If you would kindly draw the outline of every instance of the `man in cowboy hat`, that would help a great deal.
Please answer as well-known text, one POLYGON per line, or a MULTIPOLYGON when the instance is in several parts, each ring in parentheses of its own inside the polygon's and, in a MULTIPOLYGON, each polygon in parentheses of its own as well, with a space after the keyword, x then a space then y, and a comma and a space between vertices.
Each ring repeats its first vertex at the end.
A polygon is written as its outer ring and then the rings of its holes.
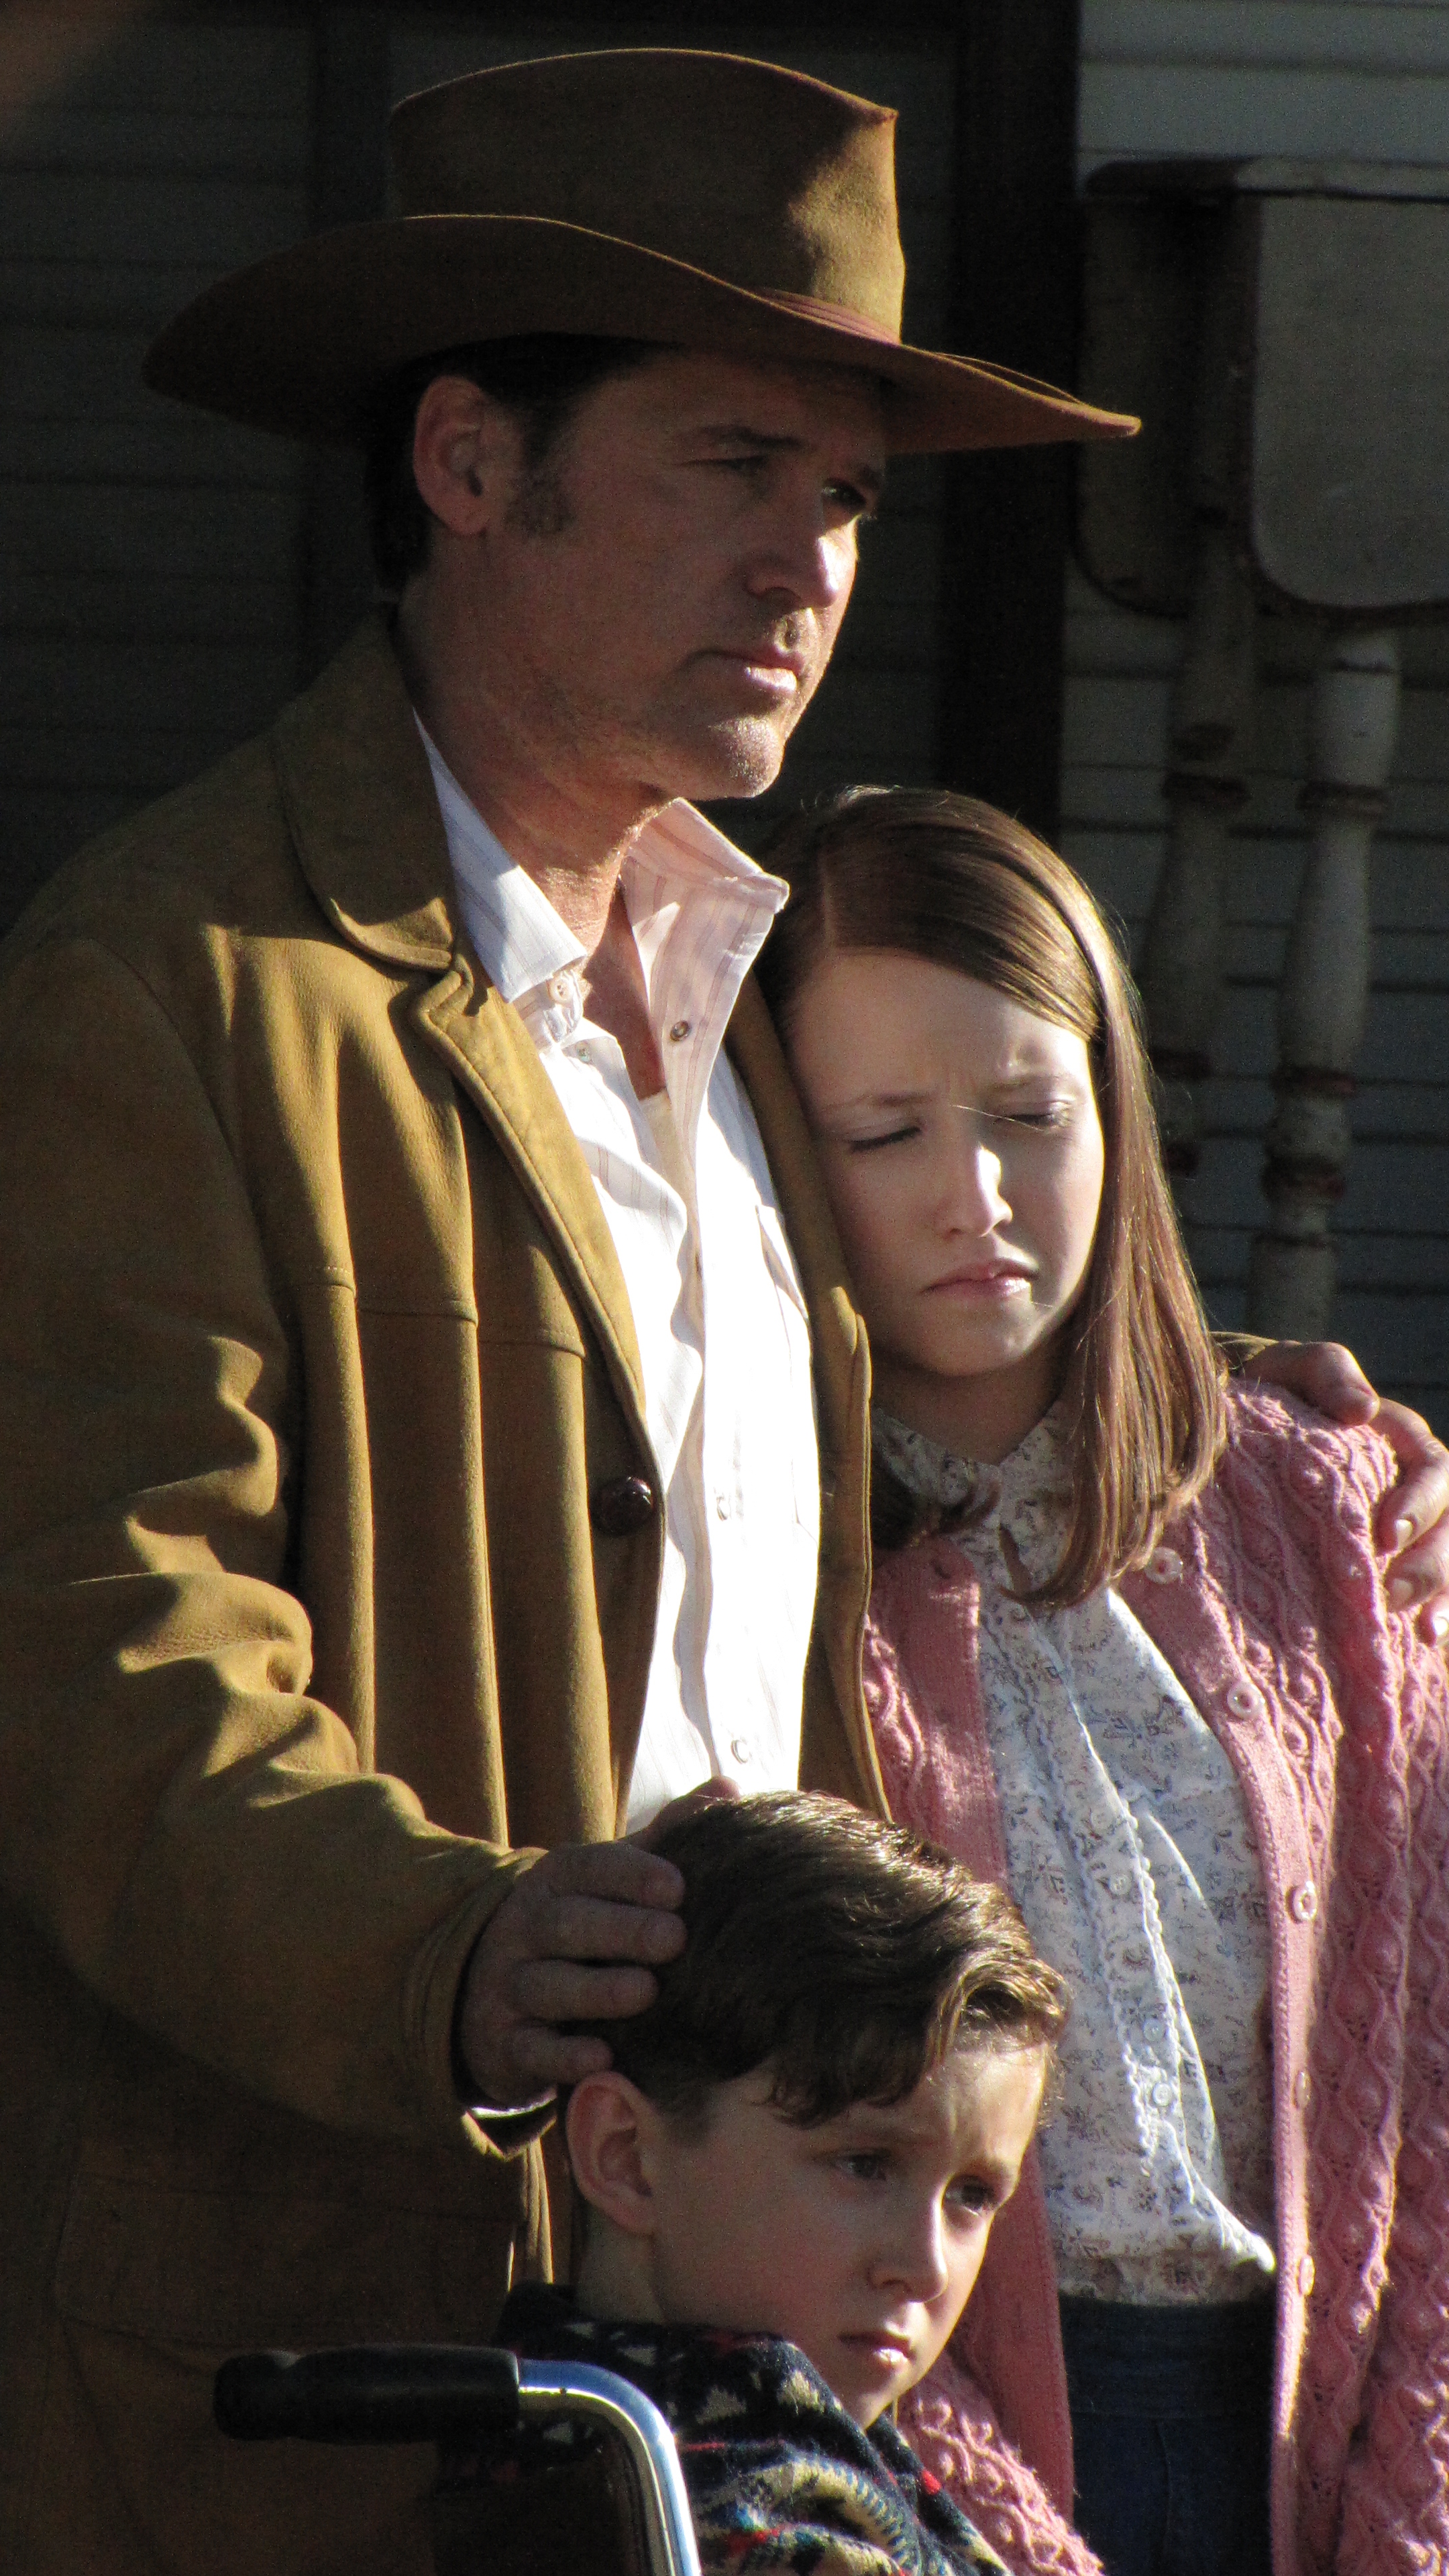
POLYGON ((423 2459, 230 2449, 210 2428, 210 2373, 237 2346, 485 2335, 510 2277, 549 2259, 539 2096, 598 2060, 558 2025, 639 2005, 676 1940, 677 1875, 624 1836, 705 1780, 822 1785, 883 1805, 855 1672, 866 1590, 864 1347, 795 1100, 746 972, 781 893, 680 801, 763 788, 826 665, 854 575, 855 533, 892 451, 1117 434, 1130 425, 996 369, 903 347, 889 111, 763 64, 649 52, 513 65, 408 101, 393 120, 400 217, 320 240, 219 284, 161 337, 151 382, 235 418, 298 434, 371 437, 378 548, 396 600, 261 740, 87 853, 39 902, 9 948, 0 1011, 0 1260, 4 1266, 0 1815, 3 2197, 11 2233, 0 2300, 0 2559, 17 2571, 426 2568, 423 2459))

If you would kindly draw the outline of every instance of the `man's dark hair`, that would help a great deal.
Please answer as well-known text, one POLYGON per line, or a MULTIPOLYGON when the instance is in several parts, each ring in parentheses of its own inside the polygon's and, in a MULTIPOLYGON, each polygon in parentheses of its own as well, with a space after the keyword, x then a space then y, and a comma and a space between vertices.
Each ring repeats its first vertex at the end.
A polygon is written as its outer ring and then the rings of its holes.
POLYGON ((607 2041, 618 2069, 670 2116, 690 2126, 704 2118, 711 2089, 762 2068, 771 2070, 773 2105, 805 2127, 834 2117, 856 2101, 897 2102, 957 2046, 1053 2047, 1066 2020, 1067 1994, 1061 1977, 1035 1953, 1021 1916, 1004 1892, 899 1826, 872 1818, 840 1800, 802 1793, 774 1793, 714 1804, 650 1843, 683 1873, 686 1944, 677 1958, 657 1970, 656 2002, 635 2017, 587 2026, 607 2041))
POLYGON ((530 477, 543 473, 555 445, 583 397, 612 376, 626 373, 663 353, 655 344, 610 338, 554 334, 537 334, 463 345, 429 355, 394 373, 379 389, 370 404, 365 455, 367 509, 374 566, 380 589, 395 598, 427 559, 431 515, 417 488, 412 465, 412 444, 418 406, 428 386, 440 376, 463 376, 515 415, 522 429, 524 469, 530 477))

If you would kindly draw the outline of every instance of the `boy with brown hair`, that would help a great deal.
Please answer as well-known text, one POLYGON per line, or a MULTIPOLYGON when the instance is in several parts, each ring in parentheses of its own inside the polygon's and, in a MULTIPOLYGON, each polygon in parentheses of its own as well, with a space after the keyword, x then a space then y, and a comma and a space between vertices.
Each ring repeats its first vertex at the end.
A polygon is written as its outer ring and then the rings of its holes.
POLYGON ((928 2371, 952 2333, 976 2278, 993 2219, 1015 2189, 1067 2004, 1061 1979, 1036 1954, 1010 1900, 907 1832, 825 1797, 781 1794, 707 1806, 657 1843, 684 1875, 685 1949, 660 1970, 656 2003, 629 2021, 596 2026, 614 2062, 574 2084, 561 2113, 586 2229, 575 2292, 529 2285, 509 2299, 497 2335, 526 2358, 586 2361, 623 2373, 660 2406, 676 2434, 705 2569, 829 2569, 832 2576, 939 2576, 1001 2564, 897 2435, 886 2410, 928 2371))

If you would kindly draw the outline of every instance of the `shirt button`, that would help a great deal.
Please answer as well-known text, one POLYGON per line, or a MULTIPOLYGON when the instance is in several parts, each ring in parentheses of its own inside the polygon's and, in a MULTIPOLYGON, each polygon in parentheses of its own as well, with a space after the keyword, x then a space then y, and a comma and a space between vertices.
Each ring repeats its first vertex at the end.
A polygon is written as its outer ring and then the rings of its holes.
POLYGON ((1315 2265, 1312 2255, 1305 2253, 1298 2262, 1295 2274, 1296 2285, 1300 2295, 1305 2299, 1309 2297, 1313 2289, 1315 2277, 1315 2265))
POLYGON ((639 1476, 622 1476, 602 1481, 590 1494, 589 1509, 591 1522, 602 1535, 619 1538, 637 1533, 651 1521, 655 1508, 655 1494, 650 1482, 639 1476))
POLYGON ((1168 2109, 1172 2100, 1172 2086, 1166 2079, 1158 2079, 1151 2087, 1151 2100, 1154 2106, 1160 2109, 1168 2109))
POLYGON ((1233 1685, 1226 1693, 1226 1706, 1235 1717, 1246 1719, 1258 1714, 1261 1705, 1259 1693, 1248 1684, 1240 1682, 1233 1685))
POLYGON ((1156 1549, 1145 1570, 1149 1578, 1156 1583, 1166 1585, 1181 1581, 1183 1574, 1183 1560, 1178 1552, 1165 1546, 1156 1549))
POLYGON ((1292 2099, 1295 2106, 1301 2110, 1305 2107, 1310 2097, 1311 2087, 1311 2079, 1307 2068, 1300 2068, 1294 2078, 1292 2088, 1292 2099))
POLYGON ((575 998, 576 982, 571 970, 562 970, 550 976, 546 989, 550 999, 556 1004, 567 1005, 575 998))
POLYGON ((1093 1807, 1090 1812, 1090 1824, 1097 1833, 1105 1833, 1113 1822, 1113 1811, 1107 1804, 1100 1804, 1093 1807))
POLYGON ((668 1033, 670 1041, 674 1043, 681 1043, 691 1035, 692 1024, 688 1019, 682 1018, 671 1025, 668 1033))
POLYGON ((740 1735, 731 1740, 730 1750, 732 1758, 740 1764, 747 1763, 751 1758, 752 1748, 749 1740, 740 1735))
POLYGON ((1107 1881, 1110 1893, 1119 1896, 1123 1896, 1130 1892, 1132 1884, 1131 1876, 1127 1873, 1113 1873, 1107 1881))
POLYGON ((1293 1919, 1301 1924, 1311 1921, 1318 1912, 1318 1899, 1316 1889, 1311 1882, 1306 1882, 1287 1891, 1288 1911, 1293 1919))

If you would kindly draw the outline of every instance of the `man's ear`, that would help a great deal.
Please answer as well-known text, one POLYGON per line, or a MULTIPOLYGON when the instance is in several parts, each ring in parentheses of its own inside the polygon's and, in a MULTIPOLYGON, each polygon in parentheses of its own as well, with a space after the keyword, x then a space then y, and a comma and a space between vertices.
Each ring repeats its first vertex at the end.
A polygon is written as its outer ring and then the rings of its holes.
POLYGON ((649 2176, 652 2148, 660 2120, 656 2108, 623 2074, 611 2069, 584 2076, 571 2090, 564 2122, 568 2152, 576 2188, 592 2207, 628 2235, 647 2238, 655 2231, 655 2204, 649 2176))
POLYGON ((521 457, 518 427, 504 407, 465 377, 442 375, 430 381, 418 405, 413 438, 413 468, 419 494, 432 514, 453 533, 466 537, 476 536, 507 506, 516 482, 521 457))

